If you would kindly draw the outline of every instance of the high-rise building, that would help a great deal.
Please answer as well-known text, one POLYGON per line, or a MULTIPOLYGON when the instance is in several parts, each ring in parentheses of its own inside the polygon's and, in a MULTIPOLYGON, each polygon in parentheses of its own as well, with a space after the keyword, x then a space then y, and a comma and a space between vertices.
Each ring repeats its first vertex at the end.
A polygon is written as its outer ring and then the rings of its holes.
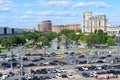
POLYGON ((40 31, 43 32, 47 32, 52 31, 52 24, 50 20, 46 21, 42 21, 39 27, 40 27, 40 31))
POLYGON ((39 23, 36 27, 36 31, 40 31, 40 25, 39 23))
POLYGON ((106 15, 98 15, 94 16, 93 17, 92 12, 84 11, 83 14, 82 29, 82 32, 85 33, 92 33, 96 30, 102 29, 104 31, 108 30, 107 29, 107 22, 106 15))

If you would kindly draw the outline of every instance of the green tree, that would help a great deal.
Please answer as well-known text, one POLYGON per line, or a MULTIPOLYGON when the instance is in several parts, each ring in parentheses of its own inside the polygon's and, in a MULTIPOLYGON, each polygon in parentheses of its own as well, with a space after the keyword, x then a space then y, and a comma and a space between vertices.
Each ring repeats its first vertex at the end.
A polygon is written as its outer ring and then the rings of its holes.
POLYGON ((107 40, 107 44, 110 46, 116 45, 115 44, 115 39, 111 37, 110 36, 107 40))
POLYGON ((96 34, 92 34, 88 35, 87 39, 87 43, 90 45, 91 45, 95 46, 93 45, 98 44, 100 43, 99 36, 96 34))
POLYGON ((1 45, 7 48, 10 47, 10 44, 8 40, 6 39, 4 39, 1 41, 1 45))
POLYGON ((49 43, 48 39, 44 36, 43 36, 39 38, 38 41, 39 43, 40 41, 44 44, 42 45, 48 45, 49 43))
POLYGON ((21 43, 19 42, 19 40, 20 42, 19 37, 15 36, 11 36, 7 38, 8 42, 12 45, 21 43))
POLYGON ((45 37, 49 40, 47 41, 52 41, 52 39, 57 37, 57 33, 55 32, 47 32, 45 35, 45 37))

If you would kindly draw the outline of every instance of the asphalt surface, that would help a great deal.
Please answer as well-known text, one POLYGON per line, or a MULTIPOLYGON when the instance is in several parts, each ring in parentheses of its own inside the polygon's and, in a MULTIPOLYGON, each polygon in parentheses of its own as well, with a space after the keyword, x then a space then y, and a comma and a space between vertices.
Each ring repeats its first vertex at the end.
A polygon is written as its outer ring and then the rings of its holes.
MULTIPOLYGON (((63 67, 65 68, 67 72, 67 73, 71 73, 72 71, 72 73, 75 78, 75 79, 72 80, 89 80, 87 79, 92 80, 97 80, 94 78, 86 78, 80 75, 81 73, 80 71, 79 73, 74 71, 73 68, 74 70, 75 65, 64 65, 63 67)), ((63 61, 67 63, 70 63, 71 60, 81 60, 79 61, 88 60, 97 60, 99 57, 106 56, 106 54, 101 54, 103 53, 101 52, 100 56, 99 54, 96 58, 93 58, 90 56, 85 55, 85 58, 78 58, 78 56, 77 55, 73 57, 69 56, 67 56, 64 58, 59 61, 63 61)), ((40 63, 43 62, 50 62, 57 59, 53 58, 51 58, 51 59, 46 57, 45 56, 46 60, 42 60, 38 62, 33 62, 39 66, 40 63)), ((113 52, 111 53, 112 55, 112 57, 108 57, 107 56, 106 61, 109 61, 115 57, 120 57, 117 53, 113 52)), ((18 74, 15 75, 15 76, 7 78, 7 80, 13 80, 17 78, 18 79, 20 79, 20 75, 18 74)), ((104 65, 105 64, 112 65, 114 64, 106 63, 101 63, 103 64, 99 63, 94 63, 91 65, 104 65)), ((12 70, 10 69, 2 70, 4 69, 0 67, 0 72, 8 72, 12 70)), ((48 76, 52 76, 56 74, 57 73, 53 73, 51 74, 47 74, 44 75, 42 74, 36 76, 43 76, 47 75, 48 76)), ((0 59, 0 64, 4 62, 9 62, 6 60, 0 59)), ((32 62, 33 61, 24 61, 23 64, 28 64, 32 62)), ((29 72, 31 71, 28 70, 24 72, 28 73, 27 74, 25 77, 29 75, 30 73, 29 72)), ((120 79, 108 79, 111 80, 120 80, 120 79)), ((15 54, 17 54, 17 51, 14 51, 15 54)), ((55 65, 57 66, 61 66, 62 67, 61 65, 55 65)), ((71 52, 73 51, 69 51, 67 52, 71 52)), ((18 71, 21 69, 17 69, 18 71)), ((17 61, 20 62, 22 61, 17 61)), ((102 51, 104 50, 100 50, 102 51)), ((105 49, 104 51, 106 51, 105 49)), ((18 54, 20 54, 19 52, 18 54)))

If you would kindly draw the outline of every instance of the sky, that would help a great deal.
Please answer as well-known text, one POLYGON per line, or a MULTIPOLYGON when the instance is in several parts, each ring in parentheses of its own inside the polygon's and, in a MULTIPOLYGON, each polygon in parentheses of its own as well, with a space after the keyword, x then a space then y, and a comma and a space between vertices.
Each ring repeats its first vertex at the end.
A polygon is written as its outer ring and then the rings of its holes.
POLYGON ((3 27, 20 28, 34 29, 37 25, 41 23, 41 21, 50 20, 51 20, 53 25, 57 25, 74 24, 82 24, 82 14, 85 8, 88 11, 93 12, 93 15, 105 14, 106 15, 108 20, 108 24, 115 25, 120 25, 119 20, 120 22, 120 5, 119 7, 120 0, 84 0, 0 0, 0 26, 3 27))

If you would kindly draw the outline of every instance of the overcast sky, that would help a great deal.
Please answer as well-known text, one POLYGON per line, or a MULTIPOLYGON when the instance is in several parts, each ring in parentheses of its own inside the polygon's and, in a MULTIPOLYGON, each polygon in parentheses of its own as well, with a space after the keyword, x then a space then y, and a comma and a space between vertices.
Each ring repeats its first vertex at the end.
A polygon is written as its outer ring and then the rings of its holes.
POLYGON ((41 21, 47 20, 51 20, 53 25, 70 24, 81 24, 82 18, 82 13, 84 8, 85 8, 89 11, 94 13, 94 15, 103 14, 104 14, 107 16, 108 22, 109 24, 116 25, 120 25, 120 5, 119 6, 120 0, 0 0, 0 26, 12 27, 23 28, 30 28, 32 29, 36 27, 36 25, 41 23, 41 21))

